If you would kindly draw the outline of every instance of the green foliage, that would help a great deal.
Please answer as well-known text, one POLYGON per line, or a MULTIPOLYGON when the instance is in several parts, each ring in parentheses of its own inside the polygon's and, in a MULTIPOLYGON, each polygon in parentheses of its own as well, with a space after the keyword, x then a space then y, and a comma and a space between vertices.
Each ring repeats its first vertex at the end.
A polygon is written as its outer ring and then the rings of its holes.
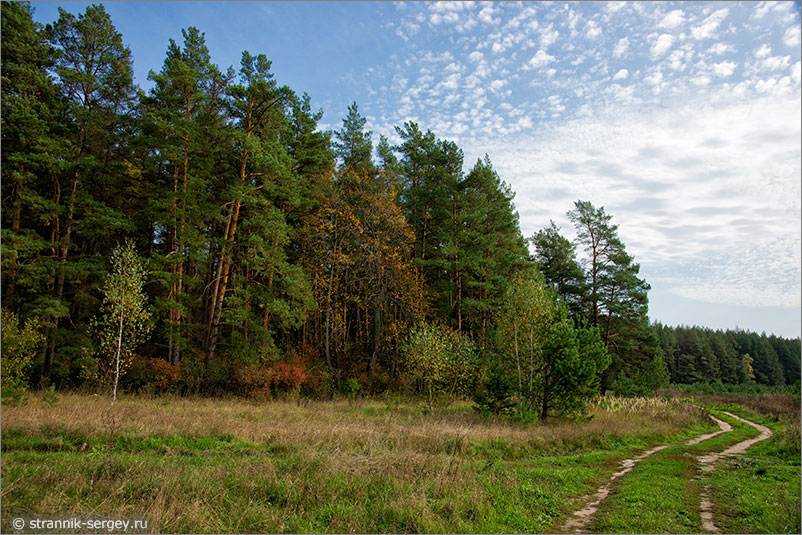
POLYGON ((499 362, 499 357, 494 355, 489 358, 490 363, 479 381, 479 386, 473 394, 474 409, 480 412, 486 412, 498 415, 503 413, 510 412, 516 405, 515 395, 516 391, 512 377, 499 362))
POLYGON ((2 307, 0 323, 2 330, 2 366, 1 370, 3 394, 5 395, 7 387, 10 395, 12 390, 23 389, 27 388, 28 372, 37 352, 45 341, 41 333, 42 327, 41 322, 36 318, 31 318, 21 322, 19 315, 2 307))
POLYGON ((470 339, 447 327, 423 323, 419 323, 411 331, 402 351, 405 357, 405 368, 409 379, 422 383, 427 394, 429 411, 433 411, 435 398, 444 395, 468 395, 475 385, 478 362, 474 345, 470 339))
MULTIPOLYGON (((576 328, 568 318, 566 305, 557 299, 556 292, 547 287, 539 273, 535 272, 510 284, 505 297, 505 306, 498 321, 497 343, 508 381, 517 384, 519 414, 526 420, 528 414, 537 413, 542 421, 546 421, 550 413, 566 415, 583 410, 588 399, 597 394, 601 375, 610 364, 610 360, 596 328, 576 328)), ((496 396, 504 396, 504 383, 496 382, 500 389, 496 396)))
POLYGON ((93 324, 98 343, 99 379, 107 384, 112 383, 115 399, 119 376, 123 375, 130 365, 136 349, 147 337, 151 329, 150 314, 147 309, 147 300, 143 288, 147 274, 131 243, 127 241, 125 245, 119 246, 112 252, 111 259, 112 268, 106 280, 103 290, 104 297, 99 316, 95 320, 93 324))
POLYGON ((348 398, 353 399, 357 397, 360 391, 360 386, 358 381, 355 377, 351 377, 343 382, 341 389, 342 393, 348 398))
POLYGON ((337 155, 342 162, 343 166, 354 171, 372 173, 374 169, 371 157, 372 149, 371 132, 363 130, 367 120, 359 114, 357 103, 353 102, 348 108, 347 116, 343 120, 343 129, 334 133, 336 140, 333 144, 337 155))
POLYGON ((559 296, 566 302, 573 317, 578 318, 582 316, 586 289, 585 284, 585 275, 576 258, 575 245, 559 234, 559 228, 552 220, 549 227, 539 231, 528 240, 535 246, 535 261, 547 284, 556 290, 559 296))
POLYGON ((47 405, 52 407, 58 404, 60 398, 57 392, 56 393, 55 385, 51 385, 47 388, 42 390, 41 398, 43 402, 47 405))
MULTIPOLYGON (((319 131, 323 113, 275 79, 268 56, 244 51, 238 69, 221 70, 214 62, 199 28, 183 28, 180 41, 167 41, 163 63, 148 74, 153 86, 145 93, 133 85, 133 58, 103 5, 90 5, 73 14, 61 9, 57 20, 46 27, 33 21, 30 3, 2 3, 3 49, 2 74, 2 290, 5 308, 26 317, 40 317, 45 350, 36 365, 26 368, 25 381, 78 387, 89 378, 110 380, 115 342, 108 290, 108 260, 117 244, 131 238, 153 277, 140 294, 153 305, 153 336, 140 346, 141 362, 165 362, 158 381, 144 363, 125 388, 214 393, 230 391, 237 366, 268 366, 307 346, 305 392, 335 392, 351 376, 369 393, 400 387, 405 376, 402 347, 412 325, 421 321, 441 323, 471 339, 485 357, 477 403, 492 412, 505 412, 513 401, 530 413, 543 397, 535 379, 546 370, 544 344, 563 357, 573 356, 572 334, 552 330, 555 321, 528 317, 506 300, 507 289, 533 263, 520 232, 513 193, 485 155, 465 173, 463 149, 410 121, 398 128, 399 146, 380 135, 373 162, 373 142, 355 102, 349 106, 339 131, 319 131)), ((609 213, 580 200, 570 214, 579 238, 571 244, 553 223, 530 238, 544 281, 568 307, 580 352, 595 343, 580 341, 584 321, 596 329, 612 360, 599 387, 640 394, 665 383, 665 365, 674 381, 715 381, 780 385, 796 382, 800 372, 799 342, 741 334, 685 336, 663 330, 651 337, 647 315, 649 285, 639 277, 639 265, 628 255, 609 213)), ((120 349, 123 374, 137 341, 124 325, 120 349)), ((556 304, 542 302, 531 310, 554 316, 556 304)))
POLYGON ((604 207, 596 208, 591 202, 579 200, 568 214, 577 231, 577 243, 582 246, 586 255, 584 262, 586 269, 583 301, 585 310, 584 315, 590 325, 598 328, 602 340, 612 359, 611 365, 602 378, 601 389, 606 390, 615 384, 626 390, 631 385, 637 385, 636 390, 647 392, 656 385, 664 384, 666 375, 660 356, 659 341, 648 325, 648 292, 651 286, 639 276, 640 267, 628 253, 618 236, 618 226, 612 223, 612 215, 606 213, 604 207))
POLYGON ((672 327, 656 323, 651 327, 658 337, 670 376, 670 382, 674 384, 707 383, 719 382, 732 385, 756 383, 770 386, 791 385, 799 381, 800 365, 800 340, 783 338, 737 330, 713 330, 708 328, 679 326, 672 327))
POLYGON ((690 384, 672 384, 670 388, 675 388, 687 393, 692 394, 723 393, 754 394, 775 393, 779 392, 800 395, 800 382, 793 385, 780 385, 772 386, 753 383, 747 384, 733 384, 718 382, 698 382, 690 384))

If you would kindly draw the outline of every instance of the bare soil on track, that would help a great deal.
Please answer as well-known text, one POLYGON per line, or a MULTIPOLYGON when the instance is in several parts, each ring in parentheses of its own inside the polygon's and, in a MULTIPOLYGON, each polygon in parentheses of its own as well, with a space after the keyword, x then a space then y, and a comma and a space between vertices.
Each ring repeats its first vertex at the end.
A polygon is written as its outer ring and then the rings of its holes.
MULTIPOLYGON (((563 526, 562 531, 580 533, 586 529, 602 502, 609 495, 614 482, 632 470, 638 462, 651 455, 670 446, 661 445, 621 462, 620 470, 612 475, 609 480, 594 493, 583 498, 587 503, 583 508, 575 512, 572 516, 563 526)), ((744 452, 752 445, 771 436, 771 431, 766 427, 744 419, 728 412, 723 412, 729 416, 751 425, 760 431, 761 435, 734 445, 727 449, 717 453, 698 458, 702 474, 714 469, 714 463, 723 456, 739 454, 744 452)), ((712 509, 713 505, 710 499, 710 485, 704 487, 701 498, 701 513, 703 524, 703 529, 714 533, 718 532, 712 521, 712 509)), ((732 425, 711 415, 719 427, 719 431, 698 436, 682 444, 691 446, 713 438, 727 432, 732 431, 732 425)))

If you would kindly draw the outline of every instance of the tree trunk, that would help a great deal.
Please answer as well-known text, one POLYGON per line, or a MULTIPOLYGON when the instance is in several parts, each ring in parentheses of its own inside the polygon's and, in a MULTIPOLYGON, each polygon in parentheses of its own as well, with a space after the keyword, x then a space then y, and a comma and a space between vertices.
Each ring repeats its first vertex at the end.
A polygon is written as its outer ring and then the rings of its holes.
POLYGON ((547 380, 544 380, 543 392, 541 412, 541 421, 545 424, 547 421, 547 417, 549 398, 549 390, 547 380))
POLYGON ((514 328, 514 349, 516 361, 517 369, 518 380, 519 392, 523 391, 522 390, 522 374, 519 356, 519 352, 518 335, 517 324, 514 328))
POLYGON ((384 298, 384 290, 380 267, 379 269, 377 284, 378 288, 378 294, 376 303, 374 309, 374 345, 371 357, 369 371, 369 390, 372 395, 374 392, 374 387, 375 371, 377 363, 379 349, 381 344, 383 324, 382 323, 382 310, 384 298))
POLYGON ((433 395, 432 388, 430 383, 427 384, 428 390, 428 406, 430 415, 432 415, 434 411, 433 410, 433 395))
MULTIPOLYGON (((118 338, 117 351, 115 361, 115 377, 114 382, 113 393, 112 406, 116 400, 118 383, 119 377, 120 361, 121 353, 121 347, 123 324, 123 318, 124 308, 121 303, 119 327, 118 334, 118 338)), ((124 293, 123 298, 124 300, 124 293)))
MULTIPOLYGON (((214 302, 204 361, 205 368, 207 372, 215 351, 219 335, 219 325, 221 317, 224 298, 227 288, 227 284, 231 266, 233 261, 233 252, 235 245, 236 232, 241 205, 241 197, 237 197, 232 207, 229 219, 231 225, 227 225, 229 231, 223 246, 223 253, 221 257, 221 269, 218 274, 219 284, 214 302)), ((244 188, 246 177, 246 168, 249 155, 247 150, 244 150, 240 170, 240 189, 244 188)), ((250 136, 250 132, 246 135, 246 141, 250 136)))

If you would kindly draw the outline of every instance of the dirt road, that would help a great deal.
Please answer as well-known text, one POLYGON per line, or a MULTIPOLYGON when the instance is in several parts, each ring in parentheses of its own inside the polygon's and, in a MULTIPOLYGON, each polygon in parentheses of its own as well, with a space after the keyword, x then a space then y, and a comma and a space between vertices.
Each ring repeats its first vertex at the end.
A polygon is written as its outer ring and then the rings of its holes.
MULTIPOLYGON (((722 457, 727 456, 745 453, 749 447, 772 436, 772 432, 768 427, 755 423, 731 413, 724 411, 725 414, 749 425, 761 432, 759 436, 740 442, 721 452, 699 457, 700 470, 703 474, 712 471, 715 467, 714 463, 722 457)), ((706 531, 713 533, 720 532, 713 522, 713 503, 710 496, 711 492, 710 484, 704 486, 700 498, 700 502, 702 524, 702 528, 706 531)))
MULTIPOLYGON (((582 501, 588 501, 583 508, 575 512, 572 516, 563 526, 561 531, 580 533, 585 531, 602 503, 610 493, 613 483, 633 469, 637 463, 653 454, 670 446, 669 444, 655 447, 636 456, 621 462, 620 470, 612 475, 609 480, 593 494, 584 497, 582 501)), ((714 469, 714 463, 723 456, 733 455, 745 452, 750 447, 756 443, 769 438, 772 434, 768 428, 745 419, 728 412, 723 413, 756 428, 761 434, 756 437, 740 442, 720 452, 704 456, 698 458, 702 474, 714 469)), ((710 488, 708 484, 703 489, 701 496, 701 508, 702 528, 707 531, 717 533, 718 531, 712 520, 712 502, 710 498, 710 488)), ((688 446, 692 446, 720 435, 732 431, 732 425, 711 415, 719 427, 718 431, 698 436, 681 444, 688 446)))

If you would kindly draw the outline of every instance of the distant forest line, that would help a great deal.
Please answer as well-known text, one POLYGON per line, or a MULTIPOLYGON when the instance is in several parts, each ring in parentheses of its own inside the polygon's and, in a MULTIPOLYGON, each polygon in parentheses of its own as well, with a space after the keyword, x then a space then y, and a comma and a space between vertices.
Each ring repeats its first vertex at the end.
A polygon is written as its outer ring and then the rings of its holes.
POLYGON ((382 135, 375 145, 355 102, 338 131, 318 131, 322 112, 313 110, 309 98, 275 81, 267 57, 243 52, 240 70, 215 66, 198 28, 183 30, 183 43, 167 42, 164 64, 149 73, 153 88, 146 92, 133 85, 132 57, 102 6, 90 6, 78 17, 61 10, 59 20, 45 27, 33 21, 28 3, 2 3, 2 240, 3 374, 18 385, 78 386, 108 383, 115 357, 122 360, 121 386, 161 391, 266 393, 292 390, 318 396, 404 388, 433 397, 439 393, 478 393, 478 404, 498 412, 512 400, 545 414, 574 411, 593 392, 647 393, 669 383, 714 382, 781 385, 800 381, 800 341, 742 332, 651 325, 648 316, 648 287, 605 209, 581 200, 568 213, 578 235, 571 243, 554 223, 527 239, 521 233, 511 191, 486 156, 465 172, 462 149, 411 122, 395 128, 402 142, 394 146, 382 135))

